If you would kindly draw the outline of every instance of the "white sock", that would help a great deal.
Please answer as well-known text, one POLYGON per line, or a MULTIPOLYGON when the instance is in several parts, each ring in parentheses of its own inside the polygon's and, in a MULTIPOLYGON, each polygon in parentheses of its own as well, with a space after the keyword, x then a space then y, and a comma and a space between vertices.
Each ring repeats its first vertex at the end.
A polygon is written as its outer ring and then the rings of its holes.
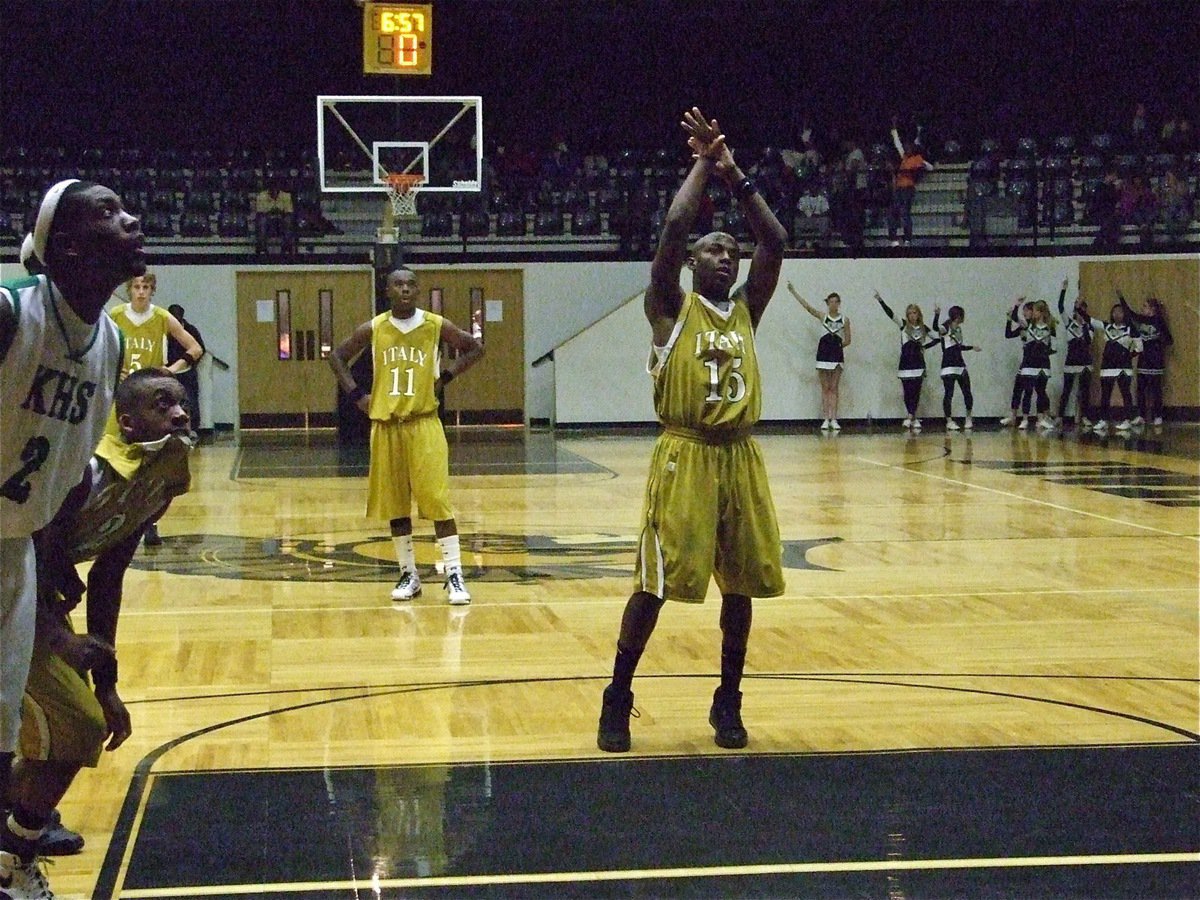
POLYGON ((396 555, 401 570, 416 572, 414 548, 412 534, 399 536, 393 534, 392 539, 396 555))
POLYGON ((461 553, 459 536, 455 534, 447 537, 436 539, 441 551, 447 574, 453 571, 461 571, 461 553))

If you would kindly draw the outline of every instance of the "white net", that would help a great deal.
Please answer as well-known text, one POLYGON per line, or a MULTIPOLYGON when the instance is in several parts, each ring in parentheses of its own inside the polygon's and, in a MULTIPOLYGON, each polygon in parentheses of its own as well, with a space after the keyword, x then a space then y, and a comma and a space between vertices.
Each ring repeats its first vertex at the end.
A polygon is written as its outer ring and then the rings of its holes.
POLYGON ((417 190, 421 180, 419 177, 412 178, 406 177, 397 178, 393 176, 388 179, 386 185, 387 191, 393 214, 396 218, 412 218, 417 216, 416 202, 417 190))

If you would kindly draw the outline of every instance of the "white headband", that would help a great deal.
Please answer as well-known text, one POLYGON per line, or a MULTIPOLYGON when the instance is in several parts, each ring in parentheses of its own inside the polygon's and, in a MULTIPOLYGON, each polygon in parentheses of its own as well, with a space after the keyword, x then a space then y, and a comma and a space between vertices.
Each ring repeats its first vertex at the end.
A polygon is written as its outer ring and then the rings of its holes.
POLYGON ((33 251, 37 258, 44 263, 46 259, 46 252, 56 210, 63 193, 72 184, 78 183, 79 179, 66 179, 55 184, 49 188, 40 206, 33 233, 33 251))
POLYGON ((26 264, 29 259, 34 256, 34 238, 32 233, 28 233, 25 237, 21 245, 19 256, 20 261, 22 265, 26 264))

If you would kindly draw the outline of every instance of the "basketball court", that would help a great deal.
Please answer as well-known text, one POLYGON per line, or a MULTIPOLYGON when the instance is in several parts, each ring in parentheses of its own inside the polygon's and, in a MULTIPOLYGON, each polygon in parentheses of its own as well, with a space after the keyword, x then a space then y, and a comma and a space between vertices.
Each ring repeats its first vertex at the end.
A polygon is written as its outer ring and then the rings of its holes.
POLYGON ((194 454, 194 485, 162 521, 163 548, 139 553, 127 578, 121 630, 122 692, 133 714, 134 737, 69 792, 63 816, 89 839, 84 854, 55 862, 54 889, 63 897, 756 896, 1194 896, 1200 888, 1197 566, 1200 432, 1182 424, 1128 442, 983 430, 973 436, 854 430, 832 437, 768 427, 762 437, 784 538, 787 594, 757 603, 744 689, 749 749, 720 751, 705 718, 720 659, 716 603, 668 606, 638 672, 632 753, 614 757, 595 750, 596 719, 633 564, 636 520, 653 435, 642 431, 575 432, 451 429, 452 488, 474 603, 450 608, 438 589, 431 529, 419 522, 416 548, 427 590, 411 604, 388 600, 395 564, 385 532, 363 519, 365 452, 302 436, 203 447, 194 454))

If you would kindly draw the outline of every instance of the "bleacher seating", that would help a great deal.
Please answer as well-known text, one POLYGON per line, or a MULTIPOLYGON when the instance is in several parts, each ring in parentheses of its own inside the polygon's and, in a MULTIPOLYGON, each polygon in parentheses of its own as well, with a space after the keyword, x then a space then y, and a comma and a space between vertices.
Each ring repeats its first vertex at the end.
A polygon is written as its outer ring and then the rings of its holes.
MULTIPOLYGON (((311 154, 272 150, 200 151, 90 148, 75 159, 64 149, 0 148, 0 245, 10 249, 32 225, 43 189, 58 178, 80 174, 114 187, 143 222, 147 236, 173 246, 230 247, 245 253, 255 192, 268 176, 278 177, 293 195, 298 246, 360 252, 374 242, 384 204, 379 194, 321 194, 311 154)), ((1089 245, 1097 232, 1092 200, 1110 165, 1124 178, 1139 174, 1157 191, 1171 170, 1182 177, 1194 193, 1200 185, 1200 153, 1134 152, 1110 133, 1090 135, 1024 136, 1005 146, 987 138, 971 148, 957 139, 943 140, 931 155, 936 168, 919 183, 913 207, 914 245, 923 251, 985 243, 998 247, 1048 242, 1089 245)), ((456 237, 477 246, 504 239, 504 246, 568 246, 574 236, 580 248, 601 246, 596 239, 610 237, 611 252, 643 255, 663 225, 667 203, 686 172, 688 158, 676 148, 647 151, 627 148, 594 156, 574 171, 546 167, 539 176, 488 176, 486 193, 419 193, 420 224, 410 239, 445 242, 456 237)), ((798 248, 815 243, 833 253, 845 248, 839 217, 797 216, 795 203, 810 182, 828 194, 832 206, 846 181, 807 163, 788 170, 778 150, 739 148, 739 163, 750 172, 798 248)), ((886 248, 885 216, 895 162, 894 148, 881 142, 867 148, 866 194, 858 199, 866 215, 865 247, 886 248)), ((744 218, 723 182, 711 181, 693 229, 726 228, 745 241, 750 237, 744 218)), ((1123 242, 1177 240, 1162 221, 1141 234, 1127 228, 1123 242)), ((1193 218, 1178 239, 1200 246, 1200 224, 1193 218)))

